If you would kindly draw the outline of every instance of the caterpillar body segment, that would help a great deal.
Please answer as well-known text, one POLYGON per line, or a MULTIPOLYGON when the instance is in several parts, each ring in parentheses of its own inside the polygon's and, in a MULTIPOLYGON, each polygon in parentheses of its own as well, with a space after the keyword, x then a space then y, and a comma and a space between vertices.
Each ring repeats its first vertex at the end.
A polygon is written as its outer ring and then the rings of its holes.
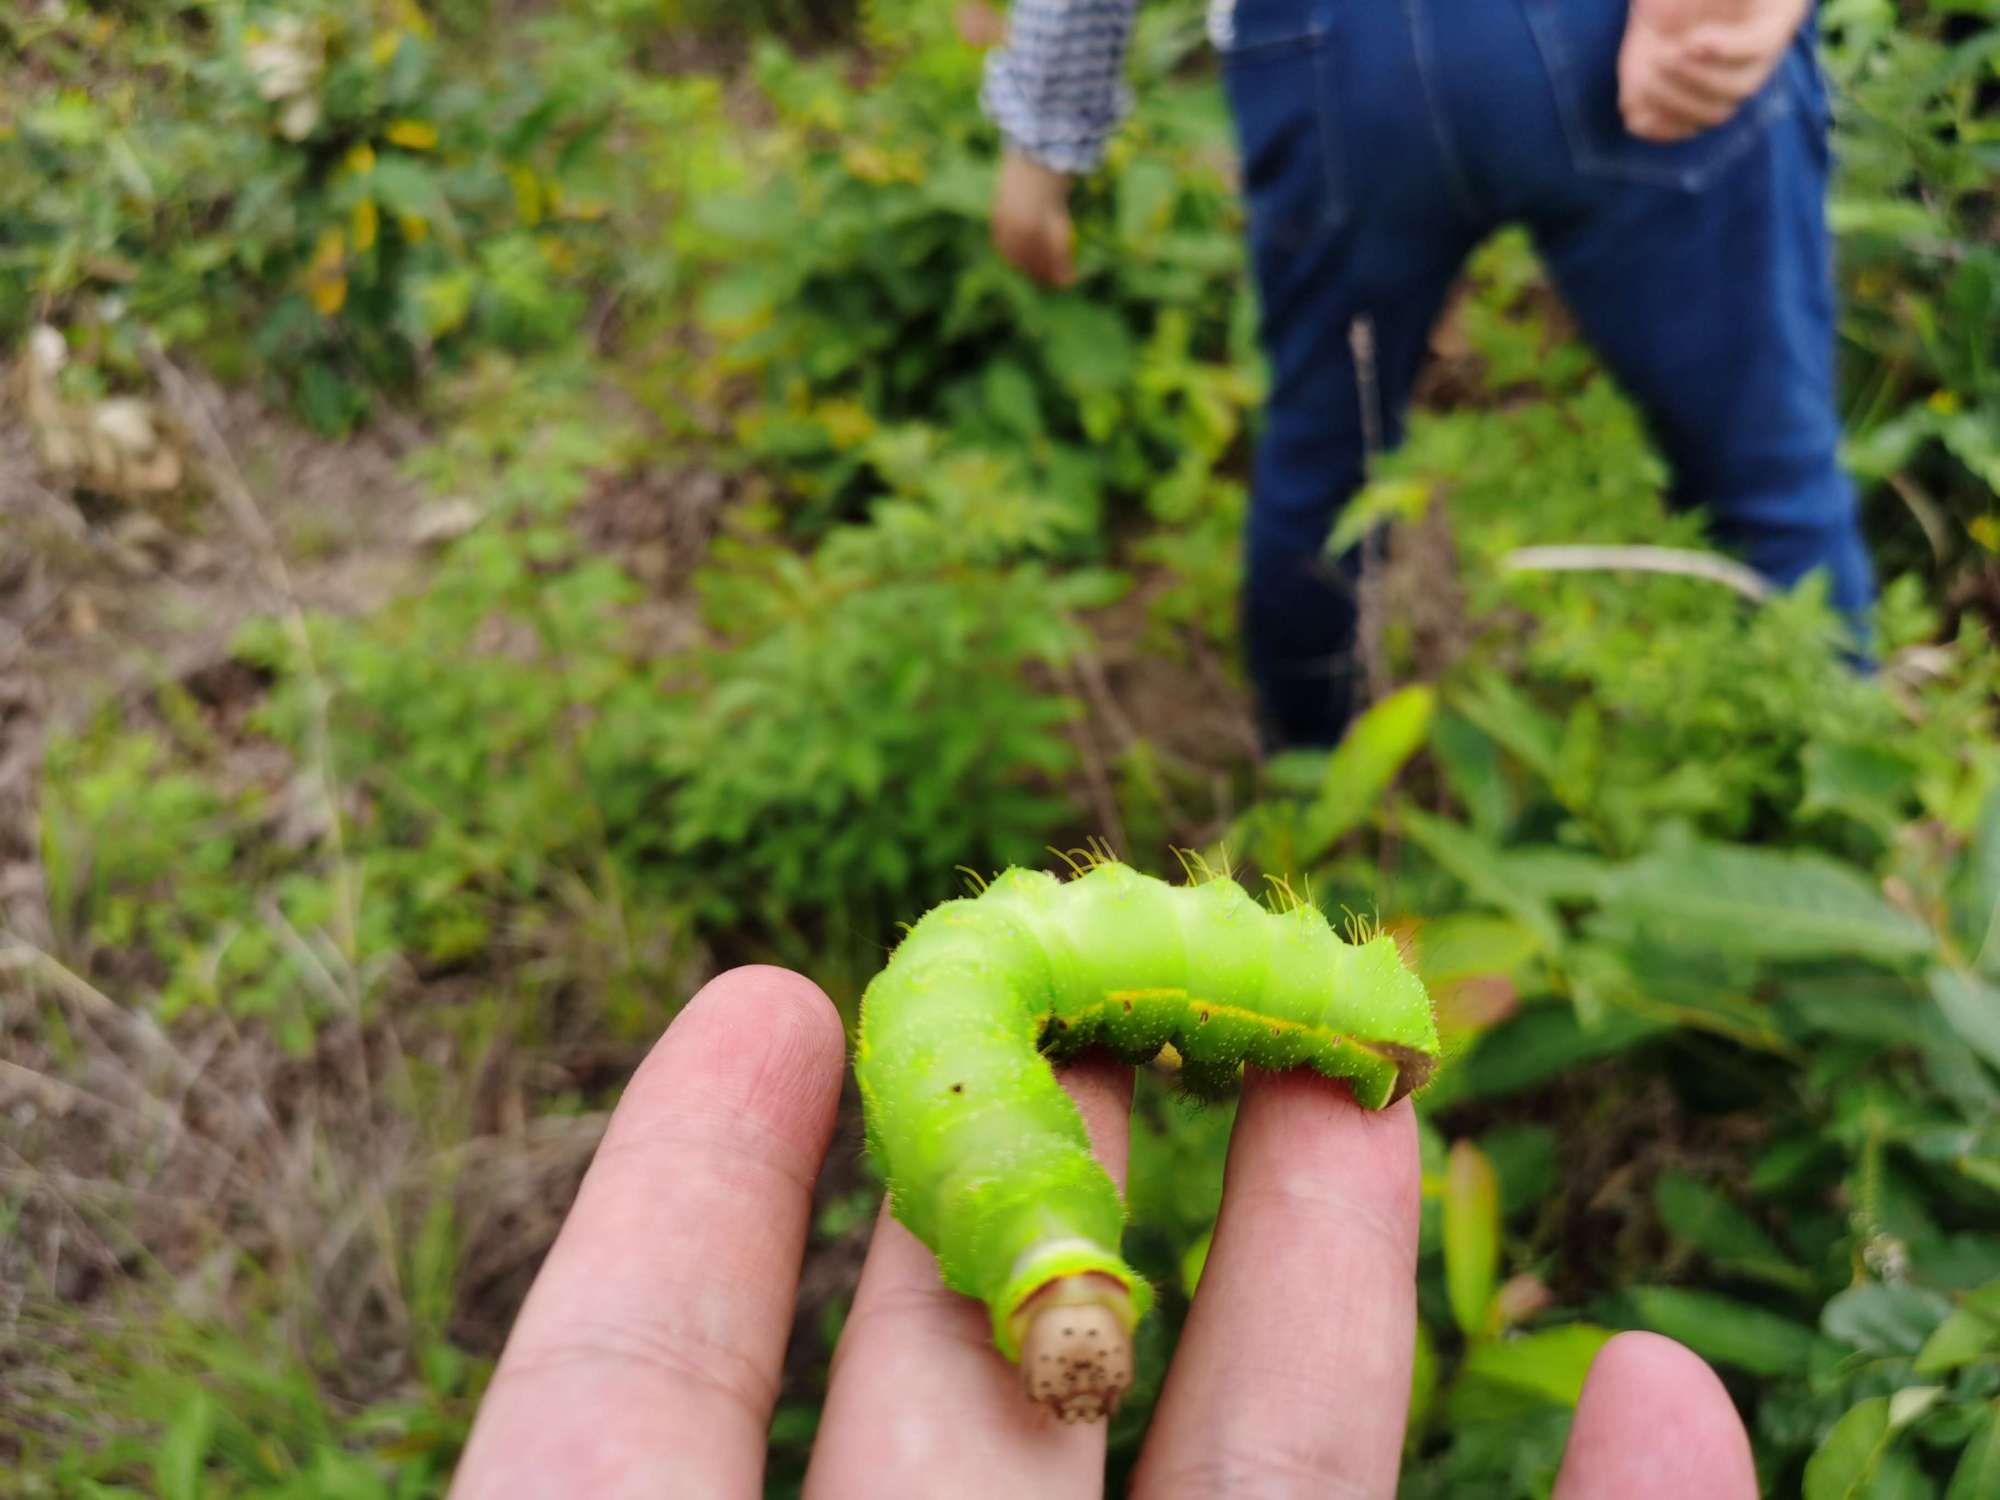
POLYGON ((1429 998, 1387 935, 1350 945, 1307 903, 1271 911, 1226 877, 1177 888, 1105 859, 1067 883, 1045 873, 1010 868, 975 897, 940 904, 914 926, 863 996, 856 1061, 870 1151, 886 1174, 894 1214, 937 1254, 946 1284, 987 1304, 998 1350, 1022 1364, 1027 1392, 1069 1422, 1107 1415, 1132 1377, 1131 1332, 1151 1301, 1151 1288, 1118 1255, 1124 1209, 1114 1184, 1092 1155, 1082 1119, 1047 1061, 1097 1044, 1136 1064, 1171 1046, 1180 1054, 1182 1084, 1199 1093, 1222 1093, 1245 1062, 1273 1070, 1302 1066, 1348 1081, 1358 1103, 1380 1109, 1423 1083, 1439 1050, 1429 998))

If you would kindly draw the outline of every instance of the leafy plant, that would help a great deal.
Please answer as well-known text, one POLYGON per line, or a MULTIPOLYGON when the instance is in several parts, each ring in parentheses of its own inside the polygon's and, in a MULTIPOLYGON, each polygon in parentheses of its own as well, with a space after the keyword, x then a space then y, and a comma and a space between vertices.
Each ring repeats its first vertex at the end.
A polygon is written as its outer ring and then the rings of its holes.
POLYGON ((564 335, 582 312, 581 276, 603 268, 605 81, 617 56, 571 37, 535 72, 493 67, 483 76, 447 70, 448 46, 415 3, 301 0, 282 8, 235 0, 179 0, 132 16, 60 9, 0 21, 13 44, 42 60, 0 120, 0 339, 36 320, 109 327, 113 350, 137 344, 136 328, 194 348, 223 371, 273 370, 320 429, 342 431, 366 414, 371 385, 407 391, 427 360, 473 340, 525 348, 564 335))

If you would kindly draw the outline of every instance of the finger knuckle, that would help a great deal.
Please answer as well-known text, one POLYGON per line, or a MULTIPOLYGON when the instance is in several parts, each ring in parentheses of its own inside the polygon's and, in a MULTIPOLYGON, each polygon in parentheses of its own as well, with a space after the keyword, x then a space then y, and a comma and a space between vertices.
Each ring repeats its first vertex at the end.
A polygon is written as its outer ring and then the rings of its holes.
POLYGON ((681 1401, 694 1392, 706 1391, 754 1415, 767 1411, 777 1398, 777 1373, 733 1344, 708 1335, 697 1322, 656 1316, 618 1322, 592 1321, 573 1324, 559 1334, 508 1355, 494 1376, 494 1383, 541 1384, 578 1369, 618 1368, 681 1401))

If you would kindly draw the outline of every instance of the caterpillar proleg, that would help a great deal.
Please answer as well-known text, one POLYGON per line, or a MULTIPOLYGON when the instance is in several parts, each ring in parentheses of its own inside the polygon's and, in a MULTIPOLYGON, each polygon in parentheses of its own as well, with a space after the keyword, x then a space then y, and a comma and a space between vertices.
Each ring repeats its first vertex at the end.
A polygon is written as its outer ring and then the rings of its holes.
POLYGON ((1429 997, 1387 934, 1344 942, 1318 910, 1284 890, 1268 909, 1228 877, 1206 875, 1177 887, 1095 856, 1076 880, 1009 868, 974 897, 942 903, 917 922, 864 993, 855 1062, 870 1150, 886 1175, 894 1215, 937 1254, 946 1284, 987 1304, 999 1353, 1020 1364, 1027 1393, 1067 1422, 1108 1417, 1132 1379, 1132 1332, 1151 1301, 1151 1289, 1118 1254, 1124 1210, 1114 1184, 1092 1155, 1081 1116, 1056 1081, 1049 1061, 1094 1045, 1136 1064, 1174 1046, 1186 1088, 1210 1096, 1229 1088, 1243 1063, 1279 1070, 1302 1066, 1347 1081, 1361 1106, 1381 1109, 1423 1084, 1439 1048, 1429 997))

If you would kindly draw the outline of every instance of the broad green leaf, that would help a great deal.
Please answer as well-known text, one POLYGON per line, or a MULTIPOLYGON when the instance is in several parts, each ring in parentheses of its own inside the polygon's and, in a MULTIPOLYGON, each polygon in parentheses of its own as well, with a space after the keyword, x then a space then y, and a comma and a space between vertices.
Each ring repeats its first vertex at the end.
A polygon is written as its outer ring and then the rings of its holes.
POLYGON ((1957 1307, 1931 1332, 1919 1351, 1913 1368, 1916 1374, 1928 1376, 1945 1373, 1975 1360, 1990 1351, 2000 1351, 2000 1304, 1994 1294, 2000 1291, 2000 1282, 1993 1282, 1957 1307))
POLYGON ((1363 540, 1376 526, 1394 521, 1413 522, 1421 518, 1431 501, 1432 485, 1424 479, 1391 478, 1372 481, 1352 498, 1342 510, 1324 549, 1330 557, 1343 554, 1363 540))
POLYGON ((1944 1295, 1911 1285, 1890 1285, 1870 1282, 1847 1289, 1829 1300, 1821 1311, 1821 1328, 1828 1336, 1870 1354, 1889 1356, 1915 1354, 1952 1309, 1949 1301, 1944 1295))
POLYGON ((1523 696, 1515 686, 1498 672, 1487 672, 1478 679, 1472 690, 1454 698, 1451 706, 1548 782, 1555 777, 1561 731, 1557 723, 1523 696))
POLYGON ((1876 1396, 1849 1408, 1806 1462, 1805 1500, 1905 1500, 1934 1493, 1920 1469, 1892 1447, 1903 1421, 1914 1420, 1935 1397, 1925 1393, 1909 1401, 1910 1392, 1896 1392, 1896 1398, 1876 1396))
POLYGON ((1555 1134, 1549 1127, 1532 1124, 1501 1125, 1480 1135, 1479 1146, 1493 1167, 1500 1185, 1500 1212, 1503 1219, 1539 1201, 1554 1189, 1558 1179, 1555 1134))
POLYGON ((1034 382, 1022 366, 1012 361, 1001 360, 987 365, 983 377, 983 394, 988 411, 1001 425, 1020 438, 1031 441, 1040 437, 1045 429, 1034 382))
POLYGON ((198 1500, 202 1492, 200 1481, 207 1457, 216 1417, 214 1399, 205 1388, 197 1387, 191 1391, 168 1424, 153 1462, 154 1476, 162 1500, 198 1500))
POLYGON ((1933 1407, 1944 1394, 1944 1386, 1934 1384, 1921 1386, 1909 1386, 1898 1389, 1890 1399, 1889 1419, 1891 1427, 1899 1430, 1914 1422, 1933 1407))
POLYGON ((1983 1420, 1964 1450, 1945 1496, 1945 1500, 1989 1500, 2000 1493, 2000 1403, 1989 1404, 1983 1420))
POLYGON ((1463 1062, 1447 1070, 1433 1087, 1433 1098, 1445 1089, 1453 1099, 1488 1097, 1516 1092, 1581 1064, 1624 1051, 1672 1029, 1667 1024, 1620 1009, 1609 1010, 1595 1027, 1582 1024, 1573 1008, 1565 1004, 1535 1004, 1484 1035, 1463 1062))
POLYGON ((1973 975, 1960 970, 1937 966, 1927 976, 1930 989, 1945 1017, 1964 1042, 1989 1063, 2000 1068, 2000 990, 1973 975))
POLYGON ((1561 947, 1563 930, 1548 904, 1522 892, 1507 881, 1502 852, 1481 837, 1447 820, 1433 816, 1405 803, 1399 808, 1399 825, 1406 836, 1467 889, 1470 896, 1499 910, 1510 913, 1531 929, 1548 949, 1561 947))
POLYGON ((1037 314, 1047 369, 1063 388, 1077 396, 1121 390, 1128 383, 1136 356, 1131 335, 1123 318, 1112 308, 1086 299, 1079 293, 1060 293, 1043 298, 1037 314))
POLYGON ((1915 769, 1907 759, 1877 745, 1815 742, 1806 746, 1800 757, 1805 774, 1805 793, 1798 810, 1803 818, 1826 812, 1841 813, 1885 835, 1893 831, 1904 816, 1916 777, 1915 769))
POLYGON ((1835 1424, 1807 1462, 1803 1484, 1804 1500, 1865 1500, 1895 1433, 1890 1422, 1890 1398, 1876 1397, 1861 1402, 1848 1410, 1835 1424))
POLYGON ((1442 1207, 1442 1232, 1447 1291, 1455 1320, 1467 1338, 1478 1338, 1485 1330, 1497 1280, 1500 1248, 1499 1184, 1491 1163, 1472 1141, 1461 1140, 1452 1145, 1448 1160, 1442 1207))
POLYGON ((1326 763, 1318 795, 1305 811, 1296 854, 1302 863, 1313 863, 1344 834, 1360 824, 1379 804, 1391 781, 1425 742, 1436 705, 1436 694, 1427 686, 1413 684, 1374 705, 1352 724, 1326 763))
POLYGON ((1140 157, 1127 168, 1116 183, 1116 214, 1119 240, 1144 255, 1156 250, 1158 238, 1167 229, 1180 189, 1180 177, 1167 162, 1151 157, 1140 157))
POLYGON ((1709 1360, 1768 1376, 1803 1373, 1819 1340, 1813 1329, 1759 1307, 1711 1293, 1672 1287, 1633 1287, 1624 1296, 1634 1312, 1636 1324, 1675 1339, 1709 1360))
POLYGON ((1484 1380, 1528 1392, 1553 1405, 1574 1406, 1596 1356, 1615 1333, 1598 1325, 1577 1323, 1508 1338, 1478 1341, 1470 1345, 1460 1367, 1460 1380, 1484 1380))
POLYGON ((1921 920, 1889 904, 1861 874, 1824 856, 1718 844, 1690 843, 1628 863, 1613 879, 1606 901, 1606 914, 1673 945, 1762 958, 1801 958, 1843 954, 1889 961, 1917 957, 1935 949, 1934 936, 1921 920))
POLYGON ((1446 710, 1435 717, 1432 732, 1432 752, 1447 787, 1464 808, 1477 833, 1488 838, 1498 838, 1512 815, 1512 796, 1495 742, 1468 719, 1446 710))
POLYGON ((1662 1175, 1655 1187, 1655 1206, 1670 1231, 1699 1250, 1719 1266, 1776 1285, 1806 1290, 1811 1288, 1813 1277, 1792 1262, 1755 1220, 1715 1190, 1682 1172, 1670 1171, 1662 1175))
POLYGON ((1500 878, 1528 899, 1544 902, 1600 903, 1618 867, 1600 856, 1552 846, 1532 845, 1506 849, 1498 862, 1500 878))
POLYGON ((1428 985, 1488 973, 1509 973, 1541 950, 1540 936, 1517 920, 1486 913, 1451 913, 1423 920, 1416 930, 1417 965, 1420 976, 1428 985))
POLYGON ((1933 210, 1918 202, 1895 198, 1855 198, 1842 196, 1830 200, 1827 209, 1828 224, 1838 237, 1877 236, 1911 247, 1924 246, 1940 247, 1951 241, 1950 228, 1933 210))

